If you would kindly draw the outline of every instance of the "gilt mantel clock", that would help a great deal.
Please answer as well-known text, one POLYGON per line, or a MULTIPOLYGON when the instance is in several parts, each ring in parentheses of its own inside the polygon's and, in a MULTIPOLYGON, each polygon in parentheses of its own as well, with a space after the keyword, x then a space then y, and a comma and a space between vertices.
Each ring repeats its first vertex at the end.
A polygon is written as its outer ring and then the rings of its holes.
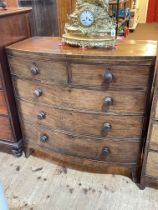
POLYGON ((77 0, 76 2, 75 11, 71 14, 70 14, 68 23, 65 24, 65 33, 63 36, 63 42, 73 45, 84 47, 105 47, 114 46, 115 44, 115 34, 116 26, 115 21, 111 18, 109 17, 108 10, 108 6, 109 0, 77 0))

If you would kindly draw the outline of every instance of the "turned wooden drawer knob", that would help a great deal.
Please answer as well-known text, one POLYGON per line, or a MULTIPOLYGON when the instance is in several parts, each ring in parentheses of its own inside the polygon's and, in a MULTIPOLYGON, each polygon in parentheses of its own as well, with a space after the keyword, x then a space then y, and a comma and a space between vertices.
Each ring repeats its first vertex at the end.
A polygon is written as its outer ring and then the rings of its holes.
POLYGON ((103 126, 103 130, 108 131, 110 131, 112 129, 112 125, 109 123, 104 123, 103 126))
POLYGON ((111 83, 113 80, 113 75, 110 71, 106 71, 104 75, 104 81, 108 83, 111 83))
POLYGON ((37 66, 35 65, 37 64, 33 64, 31 68, 31 72, 33 76, 38 75, 39 74, 39 70, 37 66))
POLYGON ((109 123, 104 123, 102 127, 101 134, 104 138, 105 137, 108 135, 109 131, 113 130, 112 129, 112 125, 109 123))
POLYGON ((104 104, 107 106, 109 106, 113 105, 113 98, 111 97, 106 97, 104 100, 104 104))
POLYGON ((108 157, 110 155, 110 151, 109 148, 103 148, 102 153, 102 154, 104 157, 108 157))
POLYGON ((40 112, 37 114, 37 118, 40 120, 42 120, 46 118, 46 114, 44 112, 40 112))
POLYGON ((48 141, 49 139, 48 135, 44 134, 40 136, 40 141, 44 143, 48 141))
POLYGON ((43 93, 41 89, 37 89, 34 91, 34 95, 37 97, 43 96, 42 95, 43 93))

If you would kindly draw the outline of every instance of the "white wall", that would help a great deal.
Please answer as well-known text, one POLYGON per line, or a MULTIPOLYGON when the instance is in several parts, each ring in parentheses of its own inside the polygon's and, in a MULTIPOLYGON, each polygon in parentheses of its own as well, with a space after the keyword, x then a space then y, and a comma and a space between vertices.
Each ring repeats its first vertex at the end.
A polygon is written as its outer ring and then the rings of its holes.
POLYGON ((137 0, 137 6, 139 7, 140 11, 140 21, 138 22, 142 23, 146 23, 147 13, 148 8, 148 4, 149 0, 137 0))

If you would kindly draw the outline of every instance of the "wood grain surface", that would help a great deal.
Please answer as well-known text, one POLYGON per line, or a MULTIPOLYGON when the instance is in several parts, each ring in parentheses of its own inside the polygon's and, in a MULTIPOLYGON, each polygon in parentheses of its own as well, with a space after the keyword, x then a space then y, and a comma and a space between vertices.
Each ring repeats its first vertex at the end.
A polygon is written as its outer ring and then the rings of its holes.
POLYGON ((18 5, 18 4, 17 0, 6 0, 8 8, 9 7, 17 7, 18 5))
MULTIPOLYGON (((152 187, 156 187, 157 185, 157 179, 158 177, 157 172, 158 159, 157 161, 158 153, 158 142, 157 137, 158 139, 158 134, 157 130, 158 128, 157 115, 158 107, 157 109, 158 101, 158 96, 157 98, 158 92, 158 73, 157 75, 158 67, 158 57, 157 57, 155 65, 155 76, 153 86, 153 95, 151 103, 151 108, 149 118, 149 123, 147 133, 147 137, 143 155, 143 162, 141 174, 141 186, 144 190, 145 186, 147 186, 151 184, 152 187)), ((158 52, 157 50, 157 54, 158 56, 158 52)))
POLYGON ((65 24, 68 19, 68 15, 72 12, 72 1, 74 0, 61 1, 63 0, 59 0, 55 2, 57 3, 58 16, 58 21, 59 31, 60 37, 64 32, 64 28, 65 24))
POLYGON ((133 65, 148 65, 155 64, 157 47, 157 41, 139 41, 135 40, 123 41, 118 43, 118 47, 115 49, 108 49, 100 48, 96 50, 95 48, 89 49, 85 49, 73 47, 66 45, 61 45, 61 38, 55 37, 34 37, 10 46, 7 48, 8 54, 13 55, 29 56, 33 56, 33 57, 38 55, 48 57, 61 59, 65 58, 70 60, 78 58, 79 62, 87 61, 87 63, 89 59, 95 59, 95 63, 98 62, 110 62, 122 61, 123 65, 129 64, 129 60, 133 62, 133 65), (98 58, 99 55, 99 60, 98 58))
POLYGON ((19 122, 13 90, 10 73, 9 71, 6 53, 5 51, 5 47, 18 41, 23 40, 29 37, 30 37, 30 31, 28 17, 29 13, 31 10, 31 8, 8 7, 6 10, 0 8, 0 81, 0 90, 2 89, 4 92, 0 91, 0 114, 2 116, 0 124, 0 139, 3 140, 7 140, 5 141, 1 141, 0 144, 4 145, 2 144, 8 145, 8 150, 11 146, 11 145, 9 141, 13 141, 15 144, 22 138, 19 122), (4 115, 9 117, 4 119, 4 115))
POLYGON ((17 16, 12 10, 12 18, 10 18, 11 11, 8 11, 8 16, 6 15, 5 18, 1 15, 5 15, 6 14, 0 14, 1 19, 0 17, 1 33, 1 46, 3 46, 4 47, 16 42, 18 40, 23 40, 29 37, 30 35, 29 25, 27 13, 26 15, 20 13, 27 11, 29 12, 31 10, 18 10, 18 8, 15 12, 19 15, 17 16), (16 24, 16 30, 14 24, 11 23, 15 22, 16 24), (9 35, 10 33, 10 37, 9 35))
POLYGON ((1 8, 0 9, 0 17, 4 16, 17 15, 15 14, 27 13, 31 11, 31 8, 26 8, 28 7, 22 8, 21 8, 13 6, 9 6, 9 8, 8 6, 6 10, 5 10, 1 8))
POLYGON ((30 141, 39 145, 42 147, 45 147, 56 152, 57 152, 69 155, 76 157, 86 158, 90 159, 107 161, 111 162, 133 163, 137 163, 140 147, 140 142, 126 141, 103 140, 94 139, 96 138, 84 137, 78 137, 70 135, 65 134, 60 132, 49 129, 48 129, 41 127, 34 127, 32 124, 24 123, 23 128, 24 137, 26 141, 30 141), (39 140, 41 135, 47 135, 49 138, 47 142, 43 143, 39 140), (104 148, 108 148, 109 150, 109 155, 107 155, 107 157, 102 154, 104 148))
POLYGON ((135 138, 142 139, 142 130, 143 126, 144 118, 140 116, 123 116, 115 115, 117 116, 107 114, 103 115, 104 114, 98 114, 79 112, 71 110, 56 109, 50 106, 42 105, 20 100, 21 101, 17 101, 19 109, 19 113, 22 121, 30 122, 36 126, 42 125, 52 129, 65 130, 63 131, 79 135, 85 135, 94 136, 102 138, 106 137, 109 138, 135 138), (110 123, 113 128, 107 132, 103 130, 104 123, 110 123), (45 116, 45 119, 39 120, 37 115, 41 112, 44 112, 45 116))
POLYGON ((10 69, 10 70, 13 75, 18 75, 16 76, 21 77, 29 79, 34 79, 44 81, 51 83, 51 82, 58 83, 67 83, 67 66, 66 62, 54 61, 51 60, 43 61, 35 59, 23 59, 19 58, 9 57, 10 69), (35 66, 38 72, 37 75, 33 75, 32 72, 32 68, 35 68, 35 66))
POLYGON ((0 115, 7 115, 8 113, 6 104, 4 94, 4 92, 0 90, 0 115))
POLYGON ((92 111, 97 112, 107 112, 107 111, 115 113, 131 113, 141 115, 144 113, 145 109, 144 105, 146 102, 146 93, 142 91, 118 91, 120 92, 114 91, 100 91, 81 89, 73 88, 65 86, 53 85, 55 86, 46 85, 36 81, 23 80, 19 79, 15 79, 14 84, 16 95, 17 97, 26 99, 32 101, 36 103, 46 104, 58 107, 69 108, 92 111), (109 96, 113 98, 113 105, 109 107, 109 106, 104 105, 104 101, 105 97, 109 97, 109 96), (41 97, 34 96, 34 91, 37 89, 41 89, 43 93, 41 97))
POLYGON ((111 73, 113 77, 112 82, 108 85, 111 86, 121 86, 125 88, 126 86, 128 87, 132 86, 133 89, 135 87, 133 86, 143 87, 147 87, 148 85, 148 78, 150 69, 146 66, 130 66, 130 61, 128 66, 124 66, 116 65, 118 66, 112 65, 108 65, 104 64, 100 65, 96 65, 76 64, 71 64, 72 74, 72 82, 76 84, 87 85, 92 85, 96 86, 97 85, 101 86, 102 85, 106 85, 107 81, 106 82, 103 75, 109 72, 111 73), (130 78, 129 76, 130 73, 130 78))
POLYGON ((158 154, 157 152, 149 151, 147 160, 146 169, 146 175, 151 176, 157 178, 158 178, 158 160, 157 162, 158 158, 158 154))
POLYGON ((150 140, 150 149, 157 150, 158 152, 158 123, 157 122, 153 122, 151 131, 150 140))
POLYGON ((13 137, 12 135, 10 123, 8 117, 4 117, 0 116, 0 139, 3 140, 13 141, 13 137))

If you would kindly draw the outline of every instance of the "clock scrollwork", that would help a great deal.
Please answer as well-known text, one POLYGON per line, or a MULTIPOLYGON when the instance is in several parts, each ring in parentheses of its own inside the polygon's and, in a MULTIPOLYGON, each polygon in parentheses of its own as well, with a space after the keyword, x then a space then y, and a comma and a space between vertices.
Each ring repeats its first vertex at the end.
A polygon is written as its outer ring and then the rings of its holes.
POLYGON ((108 12, 108 6, 109 0, 77 0, 76 2, 76 6, 74 11, 68 18, 68 23, 65 24, 65 33, 63 36, 63 42, 74 45, 85 47, 103 47, 114 46, 115 44, 115 37, 111 35, 111 31, 115 31, 116 25, 114 19, 110 18, 108 12))

